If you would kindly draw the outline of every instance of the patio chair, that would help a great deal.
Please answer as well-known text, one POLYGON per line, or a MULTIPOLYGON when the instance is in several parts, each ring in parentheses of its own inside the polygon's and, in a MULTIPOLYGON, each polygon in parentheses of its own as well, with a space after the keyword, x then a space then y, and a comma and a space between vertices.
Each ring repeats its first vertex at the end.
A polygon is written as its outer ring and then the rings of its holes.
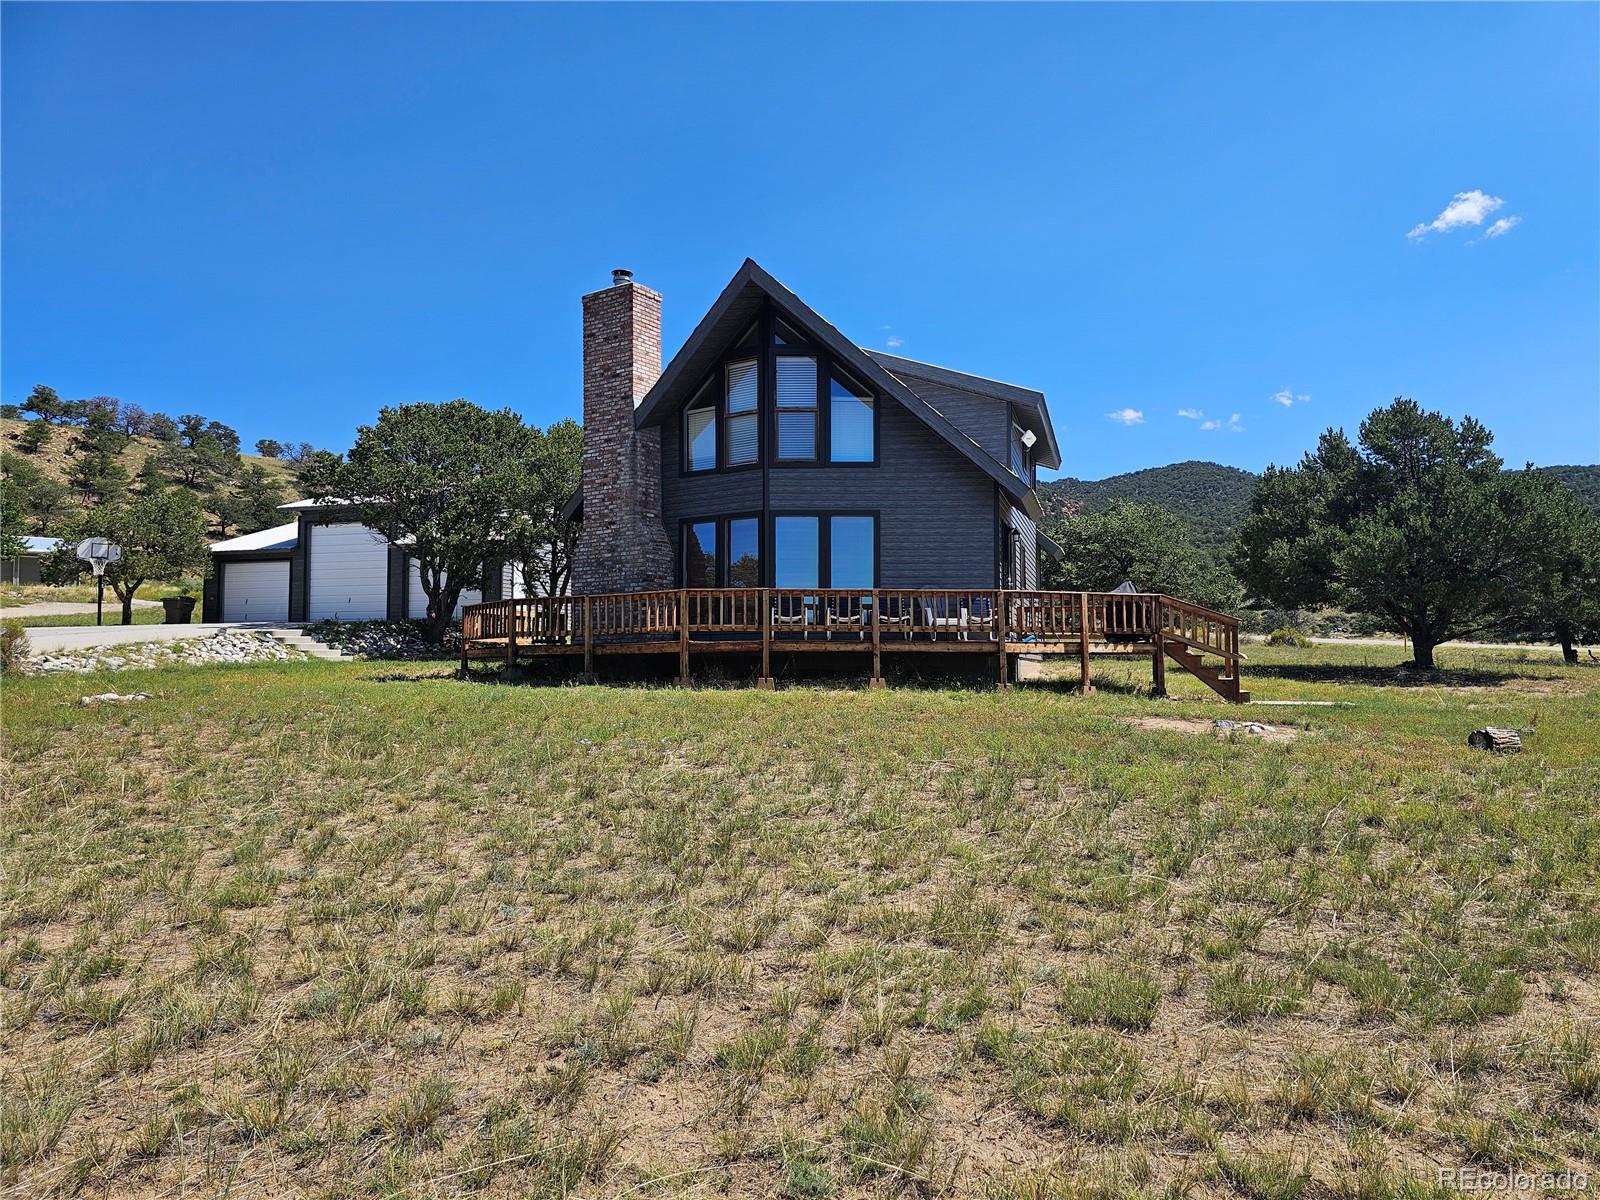
POLYGON ((961 636, 965 641, 969 631, 988 632, 992 637, 996 635, 995 606, 992 596, 968 596, 968 605, 963 608, 964 628, 961 636))
POLYGON ((912 619, 913 607, 909 598, 900 596, 887 596, 878 598, 880 630, 900 629, 906 641, 912 638, 912 619))
POLYGON ((960 597, 937 595, 921 598, 926 624, 930 629, 930 636, 936 641, 942 629, 954 632, 964 639, 968 616, 966 606, 960 603, 960 597))
POLYGON ((827 639, 831 640, 833 629, 842 627, 856 630, 861 640, 866 639, 866 622, 869 610, 860 597, 854 596, 828 597, 824 609, 824 615, 827 639))
POLYGON ((807 597, 796 595, 779 595, 772 598, 771 625, 774 633, 785 629, 798 629, 803 639, 808 635, 809 615, 809 605, 807 597))

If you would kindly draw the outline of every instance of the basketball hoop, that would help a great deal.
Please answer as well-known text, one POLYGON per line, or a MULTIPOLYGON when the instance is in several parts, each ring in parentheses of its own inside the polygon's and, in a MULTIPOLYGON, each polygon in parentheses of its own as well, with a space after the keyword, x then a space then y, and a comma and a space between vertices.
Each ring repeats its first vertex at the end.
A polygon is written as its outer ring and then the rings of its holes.
POLYGON ((97 627, 102 623, 104 580, 104 570, 109 563, 120 561, 122 554, 121 547, 104 538, 88 538, 78 543, 75 550, 76 556, 90 565, 97 582, 97 627))

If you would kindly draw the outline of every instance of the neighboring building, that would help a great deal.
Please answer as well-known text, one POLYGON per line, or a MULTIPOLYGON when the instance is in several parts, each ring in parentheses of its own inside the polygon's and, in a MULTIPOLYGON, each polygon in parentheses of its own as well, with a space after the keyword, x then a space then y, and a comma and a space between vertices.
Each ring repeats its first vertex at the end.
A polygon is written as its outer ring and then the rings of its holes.
POLYGON ((36 584, 41 582, 41 559, 62 545, 61 539, 28 535, 19 537, 25 548, 22 554, 0 560, 0 581, 10 584, 36 584))
POLYGON ((661 370, 660 295, 618 270, 611 287, 583 297, 584 460, 581 487, 567 511, 582 523, 572 591, 590 594, 685 586, 1039 588, 1039 554, 1056 548, 1040 533, 1036 470, 1060 466, 1060 453, 1044 396, 1036 391, 864 349, 848 339, 754 262, 747 260, 665 369, 661 370))
MULTIPOLYGON (((294 514, 294 519, 282 525, 211 545, 214 570, 206 585, 202 614, 205 621, 282 622, 424 619, 427 601, 420 583, 417 562, 402 545, 391 545, 381 534, 360 523, 352 509, 338 504, 299 500, 279 507, 294 514)), ((461 605, 523 595, 520 571, 500 560, 487 561, 483 578, 461 593, 461 605)))

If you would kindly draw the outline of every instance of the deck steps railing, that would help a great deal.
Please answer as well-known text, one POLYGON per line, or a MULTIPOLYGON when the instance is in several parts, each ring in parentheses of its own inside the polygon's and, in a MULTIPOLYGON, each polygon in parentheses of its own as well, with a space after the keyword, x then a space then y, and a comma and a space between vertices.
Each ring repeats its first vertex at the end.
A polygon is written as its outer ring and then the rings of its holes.
POLYGON ((770 652, 812 649, 871 649, 874 683, 881 681, 881 653, 910 650, 991 651, 1000 657, 1000 682, 1005 684, 1006 656, 1025 652, 1081 654, 1084 686, 1089 687, 1088 657, 1091 645, 1151 653, 1155 689, 1164 690, 1164 661, 1168 656, 1230 700, 1240 700, 1238 623, 1235 618, 1165 594, 965 589, 893 588, 862 589, 694 588, 580 596, 528 597, 485 602, 463 608, 463 660, 555 652, 582 653, 588 671, 596 654, 677 649, 681 676, 687 677, 690 651, 744 649, 761 652, 763 681, 770 683, 770 652), (1222 660, 1220 668, 1203 667, 1204 655, 1222 660))

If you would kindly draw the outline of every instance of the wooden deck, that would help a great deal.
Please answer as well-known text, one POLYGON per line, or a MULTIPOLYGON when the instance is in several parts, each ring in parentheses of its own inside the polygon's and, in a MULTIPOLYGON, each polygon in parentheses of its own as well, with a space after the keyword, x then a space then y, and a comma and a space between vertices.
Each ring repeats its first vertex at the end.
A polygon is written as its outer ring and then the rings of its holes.
POLYGON ((694 655, 729 654, 759 656, 758 687, 773 687, 772 655, 848 653, 871 654, 871 686, 882 686, 884 655, 931 654, 987 655, 994 659, 998 686, 1009 687, 1014 655, 1077 656, 1083 691, 1092 691, 1091 654, 1137 654, 1151 657, 1153 692, 1164 695, 1166 663, 1169 658, 1232 703, 1248 702, 1248 693, 1241 690, 1237 619, 1164 594, 952 589, 811 590, 718 588, 665 590, 589 596, 530 597, 481 603, 464 608, 462 669, 474 661, 506 662, 551 657, 580 659, 585 677, 594 677, 597 659, 625 655, 677 655, 679 682, 689 682, 694 655))

